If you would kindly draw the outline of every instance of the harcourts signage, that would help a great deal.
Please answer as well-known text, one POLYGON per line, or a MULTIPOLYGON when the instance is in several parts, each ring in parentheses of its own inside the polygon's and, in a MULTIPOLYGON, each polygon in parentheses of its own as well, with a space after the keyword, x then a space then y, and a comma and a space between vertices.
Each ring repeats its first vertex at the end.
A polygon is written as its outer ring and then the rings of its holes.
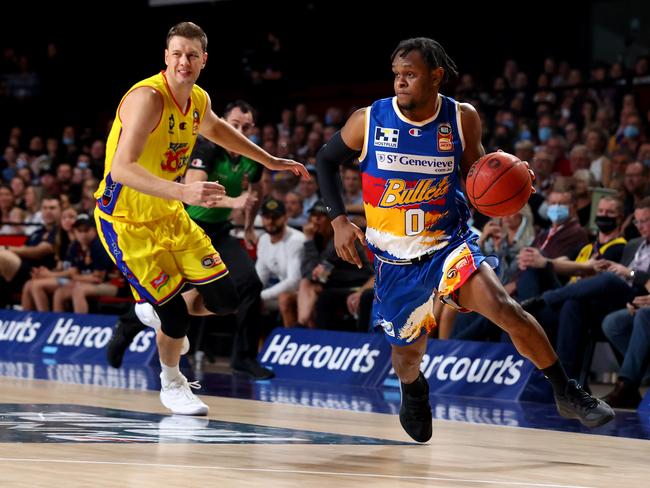
MULTIPOLYGON (((106 363, 105 352, 112 335, 118 317, 110 315, 25 312, 3 309, 0 312, 0 356, 4 357, 17 355, 34 359, 41 358, 55 361, 72 360, 79 362, 106 363)), ((138 334, 126 352, 124 358, 124 364, 147 364, 154 359, 156 351, 154 330, 148 328, 138 334)))
POLYGON ((258 357, 260 362, 274 371, 278 378, 297 379, 369 386, 377 386, 381 385, 390 367, 390 346, 380 335, 301 329, 276 329, 268 339, 258 357))
MULTIPOLYGON (((430 340, 420 368, 430 385, 432 394, 485 397, 514 400, 545 401, 552 399, 550 387, 532 363, 519 355, 513 345, 505 343, 493 343, 447 340, 430 340)), ((392 368, 384 384, 388 386, 399 386, 398 380, 392 368)))

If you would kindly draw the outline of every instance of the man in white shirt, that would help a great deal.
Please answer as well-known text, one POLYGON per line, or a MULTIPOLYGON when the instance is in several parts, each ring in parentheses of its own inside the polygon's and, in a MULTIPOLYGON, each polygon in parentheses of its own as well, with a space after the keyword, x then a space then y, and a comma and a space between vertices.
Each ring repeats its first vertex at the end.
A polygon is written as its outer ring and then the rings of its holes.
POLYGON ((304 249, 305 235, 301 232, 286 225, 288 220, 284 204, 279 200, 271 198, 264 202, 261 208, 262 222, 266 233, 261 236, 258 243, 257 252, 256 271, 263 285, 261 297, 266 310, 279 310, 285 327, 297 323, 297 313, 295 303, 295 297, 301 277, 301 262, 304 249))

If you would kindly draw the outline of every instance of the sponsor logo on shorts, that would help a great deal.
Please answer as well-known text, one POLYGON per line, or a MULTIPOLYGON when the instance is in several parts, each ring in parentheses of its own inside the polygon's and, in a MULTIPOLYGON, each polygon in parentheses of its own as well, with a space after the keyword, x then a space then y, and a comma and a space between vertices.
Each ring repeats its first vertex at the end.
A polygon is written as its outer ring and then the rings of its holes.
POLYGON ((394 328, 393 323, 385 320, 382 320, 380 324, 386 334, 392 337, 395 337, 395 332, 394 328))
POLYGON ((159 275, 154 279, 150 282, 151 286, 156 290, 158 290, 162 287, 167 283, 169 279, 169 275, 165 272, 161 271, 159 275))
POLYGON ((201 260, 201 265, 205 268, 207 269, 212 268, 218 265, 222 262, 220 257, 218 253, 214 253, 203 257, 201 260))
POLYGON ((399 129, 385 128, 377 126, 375 129, 374 140, 374 146, 383 147, 397 148, 399 139, 399 129))

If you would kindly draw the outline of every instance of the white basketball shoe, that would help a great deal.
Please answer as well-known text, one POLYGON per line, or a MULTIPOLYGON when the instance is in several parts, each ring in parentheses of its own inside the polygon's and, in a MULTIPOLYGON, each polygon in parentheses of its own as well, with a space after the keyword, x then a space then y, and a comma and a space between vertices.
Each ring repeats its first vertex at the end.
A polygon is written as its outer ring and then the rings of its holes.
MULTIPOLYGON (((151 304, 147 302, 135 303, 135 314, 142 323, 147 326, 153 328, 157 331, 161 328, 161 322, 155 310, 151 304)), ((189 350, 190 344, 186 335, 183 339, 183 345, 181 351, 181 355, 185 355, 189 350)))
POLYGON ((175 414, 184 415, 207 415, 209 407, 196 396, 192 393, 191 389, 199 389, 200 385, 196 382, 188 382, 184 375, 180 374, 171 382, 166 385, 161 375, 161 387, 160 398, 163 405, 175 414))

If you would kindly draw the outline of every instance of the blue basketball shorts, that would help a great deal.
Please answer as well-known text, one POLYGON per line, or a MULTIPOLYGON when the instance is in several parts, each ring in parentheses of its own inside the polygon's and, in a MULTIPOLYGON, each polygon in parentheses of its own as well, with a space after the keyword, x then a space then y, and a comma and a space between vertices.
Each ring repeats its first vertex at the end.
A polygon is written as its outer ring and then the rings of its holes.
POLYGON ((393 345, 409 345, 423 334, 428 334, 436 325, 433 308, 436 290, 440 299, 447 304, 464 311, 455 301, 458 290, 477 269, 484 260, 493 268, 499 263, 495 256, 483 256, 477 243, 478 236, 470 232, 453 241, 444 248, 433 253, 430 259, 416 264, 394 264, 375 259, 375 294, 373 308, 373 326, 383 328, 385 338, 393 345))

